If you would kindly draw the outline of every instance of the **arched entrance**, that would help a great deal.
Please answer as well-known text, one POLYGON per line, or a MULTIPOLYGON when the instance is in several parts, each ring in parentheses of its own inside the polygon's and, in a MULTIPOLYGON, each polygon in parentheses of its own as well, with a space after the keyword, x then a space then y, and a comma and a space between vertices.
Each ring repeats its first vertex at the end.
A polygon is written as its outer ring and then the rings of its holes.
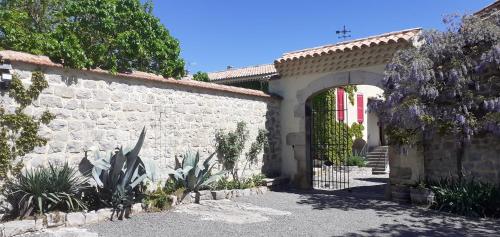
POLYGON ((306 157, 308 165, 308 173, 311 187, 317 189, 335 190, 340 189, 350 189, 351 171, 358 175, 360 171, 371 174, 370 168, 382 169, 386 164, 378 164, 386 158, 373 155, 379 153, 367 153, 371 149, 383 145, 382 137, 377 116, 367 111, 367 99, 380 96, 383 92, 381 88, 369 85, 354 85, 350 84, 327 89, 312 95, 306 100, 305 107, 306 147, 307 152, 306 157))
POLYGON ((306 189, 312 187, 312 168, 310 133, 309 129, 311 117, 309 116, 312 111, 307 108, 310 97, 325 90, 346 85, 364 85, 381 86, 383 79, 386 64, 397 50, 413 46, 413 37, 419 33, 419 29, 410 29, 346 42, 287 53, 273 63, 279 75, 269 80, 269 91, 282 97, 280 108, 281 162, 281 175, 290 179, 292 185, 306 189))

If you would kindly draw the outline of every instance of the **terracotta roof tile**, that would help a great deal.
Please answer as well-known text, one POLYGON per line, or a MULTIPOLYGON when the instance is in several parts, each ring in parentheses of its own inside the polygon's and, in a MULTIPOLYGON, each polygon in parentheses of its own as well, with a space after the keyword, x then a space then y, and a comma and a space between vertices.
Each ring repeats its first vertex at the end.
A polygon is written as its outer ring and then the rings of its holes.
MULTIPOLYGON (((234 93, 275 99, 280 99, 280 97, 268 94, 261 91, 217 84, 213 83, 202 82, 191 80, 178 80, 171 78, 165 78, 156 74, 138 71, 134 71, 130 73, 119 73, 113 74, 108 71, 100 69, 92 69, 90 70, 81 70, 92 72, 94 73, 133 79, 149 81, 153 81, 180 86, 204 89, 215 91, 234 93)), ((48 57, 44 56, 35 55, 27 53, 8 50, 0 51, 0 59, 7 60, 14 62, 18 62, 50 67, 58 67, 62 69, 63 65, 52 62, 48 57)))
POLYGON ((228 70, 221 71, 208 73, 209 78, 214 81, 228 79, 232 79, 245 77, 260 76, 264 76, 273 75, 277 73, 276 69, 273 64, 265 64, 263 65, 259 65, 241 68, 228 69, 228 70))
POLYGON ((403 41, 410 42, 414 36, 418 34, 422 30, 419 28, 412 28, 414 29, 409 29, 395 32, 391 32, 379 35, 367 37, 350 41, 342 42, 336 44, 328 45, 296 51, 283 54, 283 56, 275 61, 275 63, 281 63, 300 59, 313 57, 356 49, 369 47, 379 45, 399 42, 403 41))

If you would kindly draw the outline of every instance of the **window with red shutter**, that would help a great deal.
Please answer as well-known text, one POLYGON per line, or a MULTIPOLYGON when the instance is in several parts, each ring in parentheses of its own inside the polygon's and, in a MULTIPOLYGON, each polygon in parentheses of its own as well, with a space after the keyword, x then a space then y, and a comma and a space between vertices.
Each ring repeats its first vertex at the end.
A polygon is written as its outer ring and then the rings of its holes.
POLYGON ((338 88, 337 91, 337 113, 338 121, 344 121, 344 101, 344 89, 342 88, 338 88))
POLYGON ((361 124, 363 123, 364 119, 364 101, 363 94, 357 94, 357 122, 361 124))

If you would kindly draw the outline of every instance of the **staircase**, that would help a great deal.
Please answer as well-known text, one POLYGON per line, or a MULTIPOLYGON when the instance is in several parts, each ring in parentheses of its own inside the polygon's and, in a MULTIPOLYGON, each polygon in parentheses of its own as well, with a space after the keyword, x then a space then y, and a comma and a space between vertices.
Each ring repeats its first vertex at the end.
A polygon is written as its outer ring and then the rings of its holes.
POLYGON ((366 157, 367 159, 367 167, 371 167, 372 169, 372 174, 386 174, 389 172, 388 153, 388 146, 381 146, 374 148, 373 151, 367 153, 366 157))

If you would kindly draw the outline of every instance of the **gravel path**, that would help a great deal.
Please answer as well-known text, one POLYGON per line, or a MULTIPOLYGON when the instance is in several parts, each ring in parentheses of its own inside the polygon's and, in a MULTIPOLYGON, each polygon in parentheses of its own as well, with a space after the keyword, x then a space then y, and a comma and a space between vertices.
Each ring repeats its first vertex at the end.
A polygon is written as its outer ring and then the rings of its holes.
POLYGON ((356 178, 355 186, 351 192, 343 191, 317 191, 305 192, 301 191, 269 192, 264 195, 237 198, 234 202, 213 205, 205 204, 203 208, 203 216, 194 211, 190 212, 191 208, 177 209, 167 212, 142 214, 127 220, 114 222, 108 222, 85 227, 91 231, 96 232, 101 236, 254 236, 499 236, 500 230, 500 220, 478 219, 469 219, 393 203, 383 200, 384 187, 387 176, 369 176, 356 178), (256 215, 251 215, 250 221, 241 224, 240 220, 247 211, 255 211, 256 215), (239 221, 227 221, 227 218, 235 218, 239 221), (235 208, 243 209, 240 214, 235 208))

